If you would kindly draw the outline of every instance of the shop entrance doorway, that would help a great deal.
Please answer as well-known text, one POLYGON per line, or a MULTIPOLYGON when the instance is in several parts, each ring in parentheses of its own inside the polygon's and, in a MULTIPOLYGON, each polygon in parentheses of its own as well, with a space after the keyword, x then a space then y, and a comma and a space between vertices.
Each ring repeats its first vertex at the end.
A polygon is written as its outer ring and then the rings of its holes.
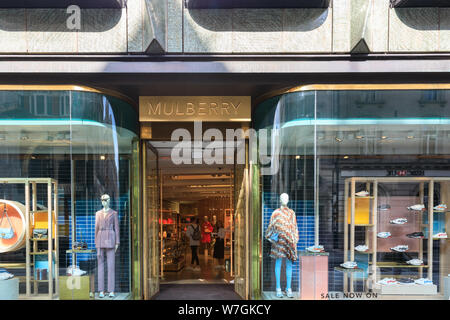
MULTIPOLYGON (((244 161, 238 162, 239 144, 236 138, 236 147, 232 153, 223 151, 223 161, 208 162, 207 156, 211 154, 211 142, 192 138, 189 142, 194 146, 183 163, 177 163, 176 155, 179 150, 180 140, 174 141, 167 124, 164 128, 156 126, 152 128, 153 139, 143 142, 144 165, 145 169, 144 175, 143 256, 144 299, 150 299, 160 291, 160 285, 166 284, 191 286, 196 284, 207 285, 229 285, 242 298, 248 298, 248 210, 249 206, 247 144, 243 139, 244 161), (200 240, 195 237, 198 231, 200 240)), ((225 124, 216 124, 222 132, 232 126, 225 124)), ((186 130, 192 129, 186 124, 186 130)))

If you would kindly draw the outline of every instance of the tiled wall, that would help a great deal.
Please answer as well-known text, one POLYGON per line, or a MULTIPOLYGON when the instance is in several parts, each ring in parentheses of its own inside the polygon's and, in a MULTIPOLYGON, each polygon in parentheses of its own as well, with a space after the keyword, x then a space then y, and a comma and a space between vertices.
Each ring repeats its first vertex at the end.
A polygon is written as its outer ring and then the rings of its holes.
MULTIPOLYGON (((309 246, 314 245, 314 202, 310 200, 290 200, 288 206, 296 212, 296 216, 299 234, 299 241, 297 245, 298 253, 309 246)), ((274 271, 275 265, 275 260, 269 257, 271 247, 270 242, 264 238, 263 243, 263 291, 275 291, 275 275, 274 271)), ((268 192, 263 192, 263 228, 264 236, 266 231, 273 211, 279 207, 279 194, 268 192)), ((299 287, 299 259, 293 264, 292 285, 292 291, 298 291, 299 287)), ((283 290, 285 287, 285 280, 284 265, 283 263, 281 275, 281 286, 283 290)))

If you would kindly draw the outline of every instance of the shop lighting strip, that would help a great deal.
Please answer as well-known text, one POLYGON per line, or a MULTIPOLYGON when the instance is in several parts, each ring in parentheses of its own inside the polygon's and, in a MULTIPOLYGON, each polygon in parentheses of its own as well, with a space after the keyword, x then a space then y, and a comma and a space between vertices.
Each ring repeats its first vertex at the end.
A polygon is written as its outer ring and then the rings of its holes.
POLYGON ((400 124, 407 125, 450 125, 450 119, 422 118, 391 119, 357 119, 316 119, 318 120, 310 119, 297 119, 286 123, 280 128, 286 128, 300 126, 310 126, 317 125, 315 126, 350 125, 396 125, 400 124))
POLYGON ((106 128, 106 125, 96 121, 91 120, 87 120, 77 119, 73 120, 54 119, 56 120, 48 119, 44 120, 40 119, 0 119, 0 126, 31 126, 29 125, 36 126, 57 126, 64 125, 68 126, 72 125, 79 125, 86 126, 86 125, 106 128))

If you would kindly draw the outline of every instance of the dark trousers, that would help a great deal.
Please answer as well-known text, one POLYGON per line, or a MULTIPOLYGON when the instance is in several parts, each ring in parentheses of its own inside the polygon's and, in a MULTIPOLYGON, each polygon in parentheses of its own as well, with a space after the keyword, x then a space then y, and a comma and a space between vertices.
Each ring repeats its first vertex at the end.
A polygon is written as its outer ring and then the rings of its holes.
POLYGON ((198 246, 191 246, 192 256, 191 260, 191 264, 194 264, 195 261, 198 266, 199 264, 199 260, 197 251, 198 247, 198 246))

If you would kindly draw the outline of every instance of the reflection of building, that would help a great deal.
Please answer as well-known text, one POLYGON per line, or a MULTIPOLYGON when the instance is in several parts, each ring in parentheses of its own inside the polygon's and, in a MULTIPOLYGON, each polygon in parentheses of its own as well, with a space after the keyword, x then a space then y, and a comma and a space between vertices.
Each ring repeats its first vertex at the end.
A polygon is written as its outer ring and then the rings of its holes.
MULTIPOLYGON (((93 1, 73 0, 81 6, 81 30, 68 30, 64 2, 44 1, 41 8, 14 8, 14 1, 2 0, 0 4, 0 79, 0 177, 48 177, 59 181, 60 276, 73 261, 95 278, 91 252, 70 253, 72 242, 84 242, 93 250, 93 214, 102 207, 98 197, 107 192, 111 197, 111 205, 119 214, 122 243, 116 256, 118 293, 121 298, 149 299, 159 291, 164 261, 160 237, 176 239, 173 260, 180 258, 181 239, 177 219, 158 216, 167 210, 174 216, 188 207, 190 216, 216 215, 236 218, 224 221, 234 235, 227 234, 225 260, 232 266, 224 278, 235 279, 235 292, 245 299, 271 298, 274 284, 273 261, 267 257, 268 244, 264 237, 269 215, 278 205, 279 193, 288 192, 296 214, 300 236, 298 247, 303 259, 315 259, 303 251, 309 246, 323 244, 328 254, 328 273, 309 277, 315 281, 305 286, 299 262, 294 263, 293 289, 298 297, 326 278, 330 293, 343 292, 345 275, 354 280, 353 291, 364 291, 373 256, 357 254, 355 259, 363 271, 350 276, 348 271, 336 270, 344 261, 344 179, 382 177, 411 179, 411 183, 394 185, 380 183, 377 194, 384 205, 396 197, 418 198, 422 188, 413 179, 447 177, 450 126, 448 72, 449 30, 444 26, 448 13, 433 1, 414 0, 425 8, 412 7, 411 1, 375 0, 293 1, 277 0, 278 9, 265 0, 251 6, 247 0, 234 1, 128 0, 125 8, 122 1, 102 0, 106 8, 96 6, 93 1), (209 149, 206 141, 188 156, 194 164, 178 167, 171 163, 172 133, 177 129, 186 129, 194 137, 194 120, 203 120, 203 131, 216 128, 224 135, 228 128, 280 129, 280 158, 276 174, 264 175, 260 163, 212 165, 201 162, 202 152, 209 149), (159 100, 169 104, 156 115, 148 112, 145 101, 159 100), (240 103, 242 114, 233 118, 230 110, 240 103), (43 15, 52 18, 42 22, 43 15), (205 114, 215 117, 213 123, 205 114)), ((439 292, 431 298, 442 299, 444 275, 449 273, 449 239, 433 240, 433 261, 428 262, 426 239, 423 243, 424 263, 433 264, 432 279, 439 292)), ((426 276, 405 268, 381 268, 377 274, 397 278, 426 276)), ((0 198, 24 202, 24 188, 0 185, 0 198)), ((386 245, 378 257, 380 261, 399 262, 407 256, 419 258, 415 251, 403 255, 386 251, 386 245)), ((449 226, 448 213, 436 214, 433 229, 445 234, 449 226)), ((434 202, 446 202, 446 183, 434 183, 434 202)), ((355 226, 355 240, 359 245, 368 239, 368 226, 355 226)), ((19 253, 0 254, 0 263, 15 262, 19 253)), ((38 204, 46 209, 45 189, 38 191, 38 204)), ((269 133, 266 151, 276 150, 269 133)))

